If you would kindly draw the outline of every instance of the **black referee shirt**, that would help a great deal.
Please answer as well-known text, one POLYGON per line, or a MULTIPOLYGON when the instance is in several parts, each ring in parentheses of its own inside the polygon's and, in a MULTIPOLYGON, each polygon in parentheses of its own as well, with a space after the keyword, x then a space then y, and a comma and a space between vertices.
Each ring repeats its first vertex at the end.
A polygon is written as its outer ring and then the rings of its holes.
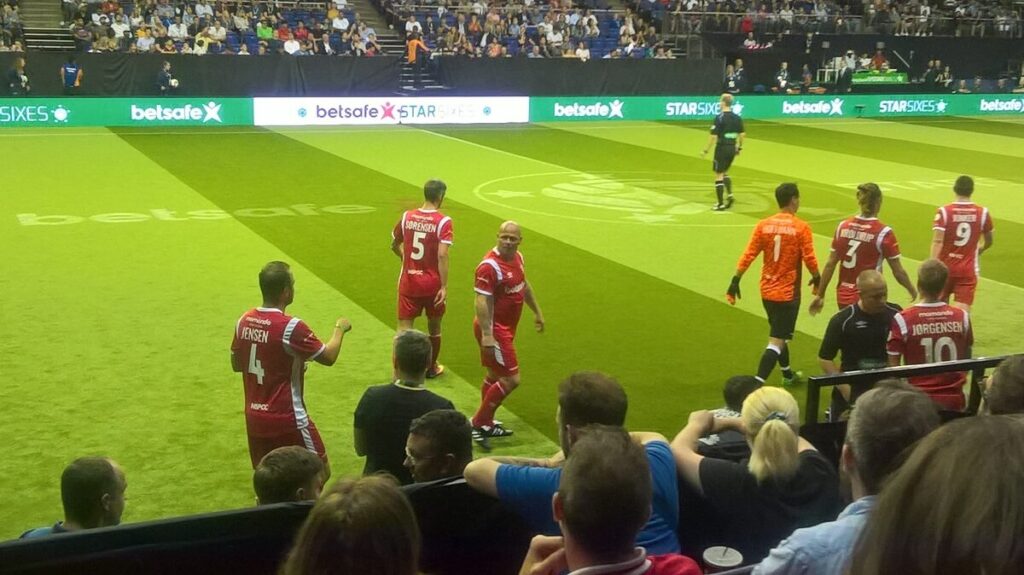
POLYGON ((841 310, 831 318, 819 351, 819 358, 826 360, 834 360, 837 354, 841 352, 842 356, 840 367, 842 372, 886 367, 888 359, 886 345, 893 317, 903 309, 899 305, 887 302, 885 311, 878 314, 867 314, 856 303, 841 310))
POLYGON ((720 149, 725 148, 731 150, 735 150, 737 139, 740 133, 744 132, 743 120, 737 114, 731 112, 722 112, 715 117, 711 133, 717 136, 716 149, 720 149))

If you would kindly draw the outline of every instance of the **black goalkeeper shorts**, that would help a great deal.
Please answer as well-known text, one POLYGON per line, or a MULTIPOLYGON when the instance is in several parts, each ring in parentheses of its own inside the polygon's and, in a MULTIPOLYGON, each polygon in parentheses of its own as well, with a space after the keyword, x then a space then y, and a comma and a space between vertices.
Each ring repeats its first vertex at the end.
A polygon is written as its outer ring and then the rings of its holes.
POLYGON ((800 306, 800 299, 787 302, 779 302, 766 300, 762 300, 764 308, 767 314, 770 327, 770 337, 786 340, 790 340, 794 337, 795 328, 800 306))

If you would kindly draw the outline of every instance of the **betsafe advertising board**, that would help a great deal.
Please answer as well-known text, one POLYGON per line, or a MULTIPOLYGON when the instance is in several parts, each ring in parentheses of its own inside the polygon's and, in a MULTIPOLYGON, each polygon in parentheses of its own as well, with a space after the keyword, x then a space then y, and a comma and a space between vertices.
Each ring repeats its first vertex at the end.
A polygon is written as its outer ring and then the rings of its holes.
POLYGON ((44 127, 109 126, 113 127, 136 126, 207 126, 230 125, 253 125, 252 100, 247 98, 19 98, 15 99, 0 99, 0 127, 44 127))
MULTIPOLYGON (((866 117, 971 115, 1008 114, 1024 114, 1024 94, 984 95, 835 95, 813 96, 738 96, 732 110, 746 119, 775 119, 795 117, 828 119, 866 117)), ((663 120, 710 119, 720 112, 718 96, 680 97, 590 97, 530 98, 530 122, 663 120)))
POLYGON ((369 97, 348 97, 344 98, 254 98, 254 125, 261 126, 337 125, 440 124, 485 124, 524 123, 529 121, 530 105, 528 97, 395 97, 391 98, 369 97))

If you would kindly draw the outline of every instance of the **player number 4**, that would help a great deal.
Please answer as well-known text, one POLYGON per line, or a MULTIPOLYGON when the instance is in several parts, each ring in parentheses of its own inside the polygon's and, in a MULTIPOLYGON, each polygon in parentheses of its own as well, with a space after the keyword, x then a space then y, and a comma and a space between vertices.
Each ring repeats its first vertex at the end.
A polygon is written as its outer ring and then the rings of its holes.
POLYGON ((954 361, 958 359, 957 349, 953 340, 949 337, 942 337, 935 340, 928 338, 922 338, 920 342, 924 350, 926 363, 931 363, 945 361, 954 361), (948 354, 943 354, 945 350, 948 350, 948 354), (948 355, 948 358, 943 356, 948 355))
POLYGON ((256 375, 258 384, 263 386, 263 383, 265 372, 260 361, 256 357, 257 348, 256 344, 252 344, 249 360, 248 371, 250 373, 256 375))
POLYGON ((971 228, 969 222, 961 222, 957 225, 956 232, 956 240, 952 243, 957 247, 963 247, 970 241, 971 235, 971 228))
POLYGON ((412 241, 413 250, 410 256, 412 260, 420 260, 423 258, 425 249, 424 245, 421 241, 428 235, 424 232, 413 232, 412 241))

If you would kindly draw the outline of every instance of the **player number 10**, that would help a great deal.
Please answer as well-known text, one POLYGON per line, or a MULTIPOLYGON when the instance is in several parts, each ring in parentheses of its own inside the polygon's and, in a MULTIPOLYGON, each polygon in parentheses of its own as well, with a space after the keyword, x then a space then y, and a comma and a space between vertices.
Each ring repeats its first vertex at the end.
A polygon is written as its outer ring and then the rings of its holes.
POLYGON ((249 359, 248 372, 257 376, 257 383, 262 386, 265 373, 261 363, 256 356, 257 348, 256 344, 251 344, 251 350, 249 359))
POLYGON ((958 359, 956 346, 953 340, 949 337, 942 337, 935 340, 928 338, 922 338, 920 342, 924 350, 926 363, 946 361, 954 361, 958 359), (948 350, 948 358, 944 356, 944 350, 948 350))

